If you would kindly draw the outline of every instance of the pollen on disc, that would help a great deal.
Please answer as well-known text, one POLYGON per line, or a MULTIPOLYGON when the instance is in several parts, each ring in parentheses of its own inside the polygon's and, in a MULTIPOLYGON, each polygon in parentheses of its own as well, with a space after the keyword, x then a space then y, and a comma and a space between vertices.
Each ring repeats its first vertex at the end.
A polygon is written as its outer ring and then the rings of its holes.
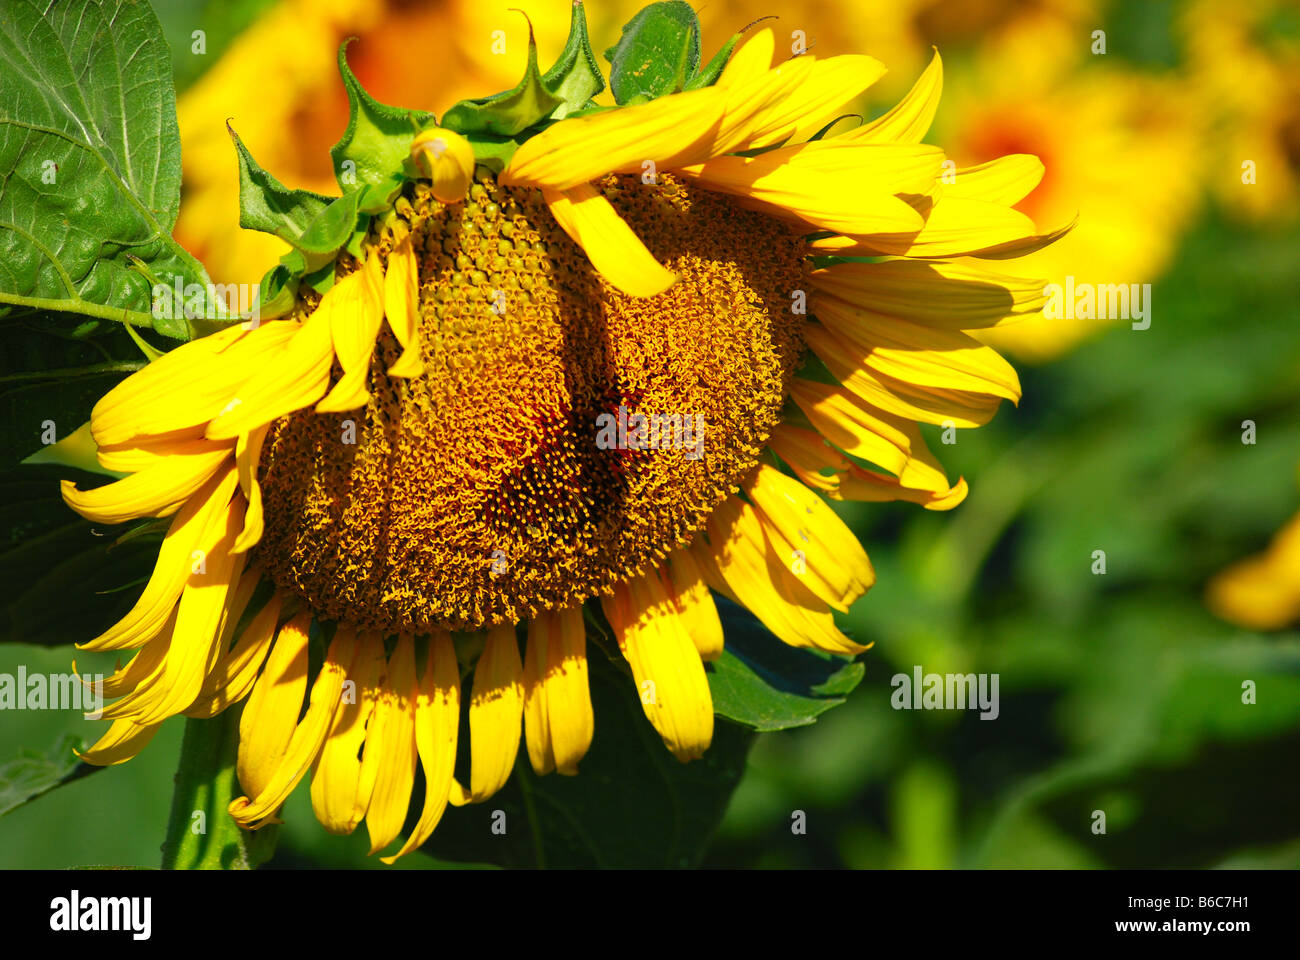
MULTIPOLYGON (((778 416, 803 347, 791 292, 807 288, 804 244, 797 230, 664 174, 652 185, 633 177, 608 177, 598 185, 654 256, 680 278, 665 294, 641 299, 623 295, 597 276, 585 255, 556 224, 536 190, 504 188, 482 173, 464 204, 443 206, 420 187, 400 210, 418 255, 422 376, 403 380, 385 373, 402 352, 385 325, 371 360, 366 407, 342 414, 294 413, 272 424, 260 466, 266 527, 258 552, 274 582, 301 595, 319 615, 384 631, 478 628, 576 604, 639 572, 691 538, 754 466, 778 416), (623 421, 631 440, 610 445, 608 428, 623 421), (646 417, 638 449, 636 414, 646 417)), ((372 237, 377 255, 388 257, 392 244, 377 232, 372 237)))

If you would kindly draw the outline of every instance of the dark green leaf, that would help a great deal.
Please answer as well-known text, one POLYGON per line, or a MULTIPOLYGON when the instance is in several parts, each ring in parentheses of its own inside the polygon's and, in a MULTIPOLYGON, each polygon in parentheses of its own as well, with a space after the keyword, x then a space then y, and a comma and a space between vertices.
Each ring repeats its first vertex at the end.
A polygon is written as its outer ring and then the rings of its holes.
POLYGON ((522 745, 514 774, 505 788, 486 803, 449 809, 424 850, 437 857, 465 862, 557 867, 629 866, 634 867, 690 866, 698 863, 744 769, 751 733, 724 720, 717 722, 712 745, 703 758, 684 765, 675 760, 644 715, 632 679, 593 647, 589 660, 596 733, 577 777, 534 776, 522 745), (503 836, 492 832, 493 810, 504 811, 506 831, 503 836))
POLYGON ((154 317, 149 279, 132 264, 138 260, 161 283, 209 284, 205 270, 169 235, 179 210, 180 150, 169 54, 156 18, 144 0, 113 0, 92 4, 58 4, 13 0, 0 11, 0 70, 4 76, 4 96, 0 103, 0 306, 62 311, 149 326, 180 340, 193 335, 185 317, 154 317))
POLYGON ((64 736, 48 753, 23 748, 16 757, 0 765, 0 817, 54 789, 103 768, 80 763, 72 749, 80 746, 79 738, 69 734, 64 736))
POLYGON ((709 681, 716 713, 761 732, 811 725, 820 714, 844 702, 844 697, 858 685, 865 673, 864 664, 810 651, 793 648, 781 642, 747 612, 723 598, 716 599, 724 628, 725 648, 723 655, 709 666, 709 681))
POLYGON ((336 177, 345 194, 388 179, 402 170, 408 161, 411 139, 423 128, 434 122, 434 115, 426 111, 402 109, 379 103, 364 90, 347 64, 346 51, 349 41, 345 41, 338 51, 338 65, 349 99, 349 123, 342 137, 331 150, 336 177))
POLYGON ((618 104, 625 104, 636 99, 650 99, 681 90, 697 70, 700 57, 700 30, 697 16, 691 6, 682 0, 667 0, 646 6, 624 26, 618 44, 606 51, 605 58, 611 62, 610 85, 618 104))

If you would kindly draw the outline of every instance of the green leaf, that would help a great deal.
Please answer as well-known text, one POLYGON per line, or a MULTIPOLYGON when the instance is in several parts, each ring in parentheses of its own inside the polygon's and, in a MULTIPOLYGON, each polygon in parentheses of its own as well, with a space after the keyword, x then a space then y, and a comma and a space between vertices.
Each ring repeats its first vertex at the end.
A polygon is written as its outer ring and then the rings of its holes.
POLYGON ((175 339, 188 339, 194 331, 184 318, 153 317, 149 281, 131 265, 134 257, 163 282, 199 283, 207 291, 207 272, 169 235, 178 213, 181 165, 170 57, 157 20, 145 0, 109 0, 94 4, 53 4, 29 0, 5 3, 0 34, 0 71, 6 77, 0 107, 0 307, 55 310, 146 326, 175 339))
POLYGON ((530 22, 529 27, 528 58, 524 77, 515 88, 489 97, 462 101, 452 106, 443 116, 443 126, 466 135, 479 134, 513 137, 529 127, 554 114, 567 102, 547 88, 539 71, 535 40, 530 22))
POLYGON ((675 760, 644 715, 632 678, 593 647, 588 661, 596 733, 577 777, 534 775, 522 743, 516 767, 507 786, 485 803, 449 809, 423 850, 439 858, 474 863, 558 867, 678 867, 698 864, 742 774, 752 733, 724 720, 717 722, 712 745, 703 758, 684 765, 675 760), (505 812, 506 834, 492 833, 494 809, 505 812))
POLYGON ((104 768, 81 763, 73 752, 73 748, 81 745, 78 737, 67 733, 47 753, 25 748, 14 758, 0 765, 0 817, 58 787, 104 768))
POLYGON ((590 46, 583 4, 578 0, 572 7, 570 31, 566 45, 558 61, 542 76, 542 83, 552 95, 560 98, 561 103, 550 115, 550 119, 561 119, 582 108, 605 88, 605 82, 590 46))
POLYGON ((606 51, 605 56, 611 63, 610 86, 619 105, 640 99, 650 99, 681 90, 697 70, 700 57, 700 32, 698 18, 690 5, 682 0, 667 0, 646 6, 624 26, 618 44, 606 51))
POLYGON ((725 633, 725 653, 708 666, 708 676, 716 713, 759 731, 774 731, 813 724, 819 715, 844 702, 846 696, 860 683, 866 670, 862 663, 790 647, 779 640, 743 609, 723 598, 716 598, 725 633))
POLYGON ((434 122, 435 116, 427 111, 403 109, 379 103, 366 92, 348 66, 345 49, 352 40, 346 40, 339 48, 338 65, 349 99, 349 122, 343 136, 331 150, 337 180, 345 194, 386 180, 402 170, 409 159, 410 142, 418 131, 434 122))
POLYGON ((307 229, 335 199, 304 190, 287 188, 257 164, 235 131, 228 123, 227 128, 237 150, 240 172, 240 216, 239 225, 243 228, 273 234, 295 246, 307 229))

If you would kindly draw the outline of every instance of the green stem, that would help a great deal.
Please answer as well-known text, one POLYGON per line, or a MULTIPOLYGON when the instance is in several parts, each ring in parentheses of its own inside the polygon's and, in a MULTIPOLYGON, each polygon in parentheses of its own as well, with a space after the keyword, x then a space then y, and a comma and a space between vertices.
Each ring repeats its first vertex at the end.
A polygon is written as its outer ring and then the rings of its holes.
POLYGON ((238 789, 235 774, 240 708, 231 708, 211 719, 187 719, 163 852, 162 869, 251 869, 269 859, 274 849, 276 826, 269 826, 255 832, 242 830, 226 812, 238 789))

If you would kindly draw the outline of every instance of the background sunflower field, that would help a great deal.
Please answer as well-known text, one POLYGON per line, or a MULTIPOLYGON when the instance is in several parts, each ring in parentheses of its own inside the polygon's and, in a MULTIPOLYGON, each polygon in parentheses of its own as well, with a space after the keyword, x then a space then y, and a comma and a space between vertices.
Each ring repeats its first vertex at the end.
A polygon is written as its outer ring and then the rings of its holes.
MULTIPOLYGON (((1261 634, 1218 618, 1206 604, 1206 585, 1218 572, 1259 551, 1300 504, 1300 7, 1285 0, 904 0, 900 2, 713 0, 699 9, 707 50, 753 20, 775 14, 778 31, 802 31, 817 55, 870 52, 890 69, 859 109, 874 117, 905 93, 936 46, 944 57, 945 89, 933 136, 961 166, 1010 152, 1040 155, 1048 175, 1021 208, 1042 225, 1081 217, 1069 237, 1013 266, 1020 275, 1151 285, 1151 325, 1032 319, 989 336, 1016 361, 1025 389, 1021 405, 935 449, 972 492, 955 512, 932 514, 905 503, 834 505, 861 537, 878 571, 877 586, 842 619, 855 637, 873 642, 861 684, 812 725, 754 737, 722 732, 695 779, 663 779, 664 756, 614 758, 680 840, 680 861, 720 867, 1300 867, 1300 634, 1291 628, 1261 634), (1000 678, 999 716, 986 722, 974 711, 891 709, 892 675, 988 672, 1000 678)), ((184 157, 184 192, 176 235, 219 282, 256 282, 281 252, 272 236, 237 231, 238 173, 224 122, 289 186, 324 190, 332 180, 327 151, 346 123, 347 105, 334 69, 338 41, 354 34, 353 69, 378 100, 435 109, 515 84, 528 29, 504 0, 158 0, 153 4, 172 47, 184 157), (506 31, 506 54, 492 53, 494 30, 506 31)), ((59 763, 70 741, 96 736, 74 713, 44 711, 0 714, 0 867, 156 864, 182 726, 169 723, 135 762, 82 778, 14 809, 13 781, 59 763)), ((317 829, 303 789, 289 801, 272 867, 369 866, 363 835, 337 838, 317 829)), ((40 618, 8 596, 0 651, 0 673, 66 671, 71 639, 42 632, 40 618)), ((569 0, 524 2, 541 51, 558 51, 569 26, 569 0)), ((615 799, 578 778, 569 812, 601 839, 615 799)), ((406 870, 488 859, 472 844, 458 846, 450 818, 437 854, 400 861, 406 870)), ((591 35, 611 41, 640 2, 589 0, 591 35)), ((593 839, 590 862, 641 863, 632 827, 625 842, 593 839)), ((26 381, 0 381, 0 404, 36 403, 26 381)))

